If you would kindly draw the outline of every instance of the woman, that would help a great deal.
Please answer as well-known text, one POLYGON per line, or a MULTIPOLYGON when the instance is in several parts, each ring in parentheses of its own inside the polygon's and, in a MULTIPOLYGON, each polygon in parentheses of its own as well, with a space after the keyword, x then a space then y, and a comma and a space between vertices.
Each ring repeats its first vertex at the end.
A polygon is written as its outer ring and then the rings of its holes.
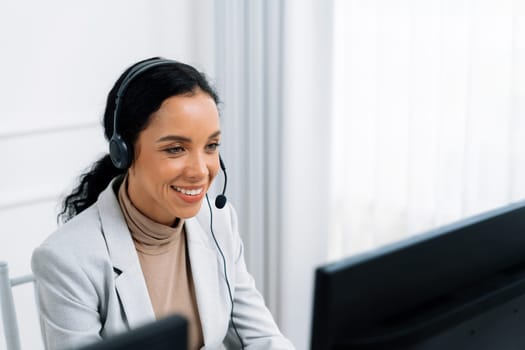
POLYGON ((71 349, 116 334, 173 313, 185 315, 189 322, 189 349, 243 348, 258 349, 293 349, 291 343, 280 333, 246 269, 235 211, 229 204, 220 209, 210 205, 206 194, 220 167, 218 148, 221 136, 217 106, 218 98, 203 75, 187 64, 156 58, 137 63, 124 72, 109 93, 104 118, 105 137, 110 141, 110 153, 95 163, 89 172, 81 176, 79 185, 65 200, 61 218, 67 222, 34 251, 32 261, 40 307, 42 331, 47 349, 71 349))

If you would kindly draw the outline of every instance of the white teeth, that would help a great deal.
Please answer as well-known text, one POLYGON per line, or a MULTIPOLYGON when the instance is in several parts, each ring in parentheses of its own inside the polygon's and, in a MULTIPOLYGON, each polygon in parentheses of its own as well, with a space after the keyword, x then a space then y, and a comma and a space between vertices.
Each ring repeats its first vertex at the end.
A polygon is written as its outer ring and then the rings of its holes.
POLYGON ((173 187, 176 191, 180 192, 186 195, 195 196, 201 194, 203 189, 201 188, 192 190, 188 190, 178 187, 173 187))

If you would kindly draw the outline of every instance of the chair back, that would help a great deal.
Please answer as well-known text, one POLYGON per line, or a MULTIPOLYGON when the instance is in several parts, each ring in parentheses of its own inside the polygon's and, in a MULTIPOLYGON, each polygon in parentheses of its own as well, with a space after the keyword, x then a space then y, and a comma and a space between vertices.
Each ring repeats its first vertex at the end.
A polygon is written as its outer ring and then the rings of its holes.
POLYGON ((6 341, 7 350, 21 350, 20 343, 20 339, 17 319, 14 300, 12 290, 13 287, 27 283, 30 283, 34 282, 34 275, 27 275, 15 278, 10 278, 9 274, 8 263, 0 261, 0 305, 2 318, 2 322, 6 341))

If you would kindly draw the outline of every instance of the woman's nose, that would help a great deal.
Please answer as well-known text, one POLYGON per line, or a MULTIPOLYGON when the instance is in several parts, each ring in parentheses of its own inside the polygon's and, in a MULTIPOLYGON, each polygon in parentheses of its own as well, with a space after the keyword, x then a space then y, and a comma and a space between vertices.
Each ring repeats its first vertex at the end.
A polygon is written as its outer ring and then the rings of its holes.
POLYGON ((193 178, 199 180, 207 175, 208 169, 204 155, 196 154, 190 158, 186 168, 186 173, 188 177, 193 178))

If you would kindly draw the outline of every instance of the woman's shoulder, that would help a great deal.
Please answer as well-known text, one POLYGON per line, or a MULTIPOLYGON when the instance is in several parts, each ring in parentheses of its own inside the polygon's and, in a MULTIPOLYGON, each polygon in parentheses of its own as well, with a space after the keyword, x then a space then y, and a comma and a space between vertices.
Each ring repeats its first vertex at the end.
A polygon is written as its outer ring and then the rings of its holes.
POLYGON ((232 205, 228 202, 224 207, 220 209, 216 207, 212 203, 211 205, 204 201, 198 214, 194 217, 185 221, 195 222, 199 224, 205 231, 209 231, 210 225, 212 223, 214 228, 216 227, 222 230, 227 229, 226 231, 231 231, 233 227, 234 221, 236 221, 236 216, 235 211, 232 205))
POLYGON ((231 251, 236 251, 240 243, 240 238, 237 225, 237 218, 234 207, 228 202, 225 207, 218 209, 213 204, 209 206, 205 200, 197 216, 186 220, 186 229, 190 243, 197 243, 202 244, 212 249, 216 249, 215 238, 224 250, 231 251))
POLYGON ((209 225, 211 219, 215 225, 232 227, 237 224, 237 216, 236 211, 232 203, 229 200, 224 207, 219 209, 213 204, 209 204, 205 201, 202 206, 199 212, 195 218, 197 220, 202 224, 209 225))
POLYGON ((86 248, 96 248, 93 246, 105 246, 103 232, 101 214, 101 206, 119 206, 115 199, 110 197, 116 197, 111 191, 113 181, 99 196, 98 200, 95 203, 60 226, 46 238, 39 248, 57 249, 61 250, 66 249, 73 250, 86 251, 86 248))
POLYGON ((33 253, 33 258, 40 256, 57 256, 65 258, 69 257, 80 260, 86 257, 93 257, 106 251, 98 211, 95 204, 93 205, 58 228, 45 239, 43 243, 38 246, 33 253))
POLYGON ((107 286, 108 282, 112 281, 114 272, 106 249, 96 206, 92 206, 76 216, 60 227, 54 232, 39 246, 33 252, 31 259, 31 268, 39 287, 45 294, 52 290, 55 296, 72 300, 77 304, 94 306, 99 303, 98 298, 108 290, 107 286))

